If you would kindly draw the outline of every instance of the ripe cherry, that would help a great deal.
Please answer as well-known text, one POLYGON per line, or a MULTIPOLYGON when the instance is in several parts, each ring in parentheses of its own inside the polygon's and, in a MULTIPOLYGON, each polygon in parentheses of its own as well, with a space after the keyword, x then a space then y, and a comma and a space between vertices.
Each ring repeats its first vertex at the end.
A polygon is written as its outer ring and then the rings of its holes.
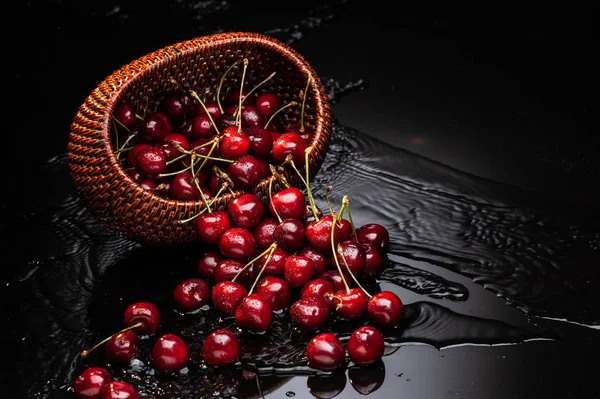
POLYGON ((290 315, 296 324, 304 331, 308 332, 317 330, 325 325, 329 317, 330 305, 329 301, 324 298, 316 296, 310 296, 294 302, 290 308, 290 315))
POLYGON ((375 275, 379 270, 381 266, 381 255, 377 249, 374 245, 369 243, 364 243, 366 244, 361 244, 364 250, 365 254, 365 266, 363 270, 363 274, 367 276, 375 275))
POLYGON ((329 302, 330 306, 330 310, 334 310, 333 296, 337 290, 333 286, 332 284, 325 280, 317 278, 309 282, 301 289, 300 296, 301 298, 305 298, 313 296, 323 297, 329 302))
POLYGON ((338 291, 333 298, 334 306, 335 304, 337 314, 348 319, 358 319, 364 315, 367 305, 367 297, 363 290, 359 288, 351 288, 349 291, 343 290, 338 291))
POLYGON ((197 270, 199 275, 204 279, 208 281, 214 281, 214 276, 213 274, 216 267, 220 262, 224 260, 223 256, 220 252, 214 251, 208 251, 202 255, 198 262, 197 270))
POLYGON ((157 185, 151 180, 143 180, 139 182, 139 185, 145 190, 153 191, 156 190, 157 185))
POLYGON ((298 288, 303 286, 313 278, 315 270, 313 261, 309 258, 297 255, 291 255, 286 258, 284 269, 284 276, 289 285, 294 288, 298 288))
POLYGON ((265 267, 265 270, 263 271, 263 275, 270 276, 280 277, 284 275, 285 266, 286 260, 290 254, 281 248, 277 247, 273 251, 271 258, 268 263, 264 264, 268 258, 268 254, 263 255, 258 262, 259 270, 265 267))
POLYGON ((293 219, 289 218, 282 221, 275 229, 273 236, 278 245, 282 248, 289 251, 294 251, 301 248, 304 243, 304 225, 297 219, 293 219))
POLYGON ((104 390, 111 380, 110 373, 106 369, 99 367, 91 367, 84 370, 76 379, 74 385, 74 392, 78 399, 102 399, 104 390))
POLYGON ((297 188, 290 187, 273 194, 269 204, 269 207, 273 215, 279 215, 282 219, 286 219, 290 218, 295 219, 303 219, 306 212, 306 199, 302 191, 297 188))
POLYGON ((218 118, 220 117, 222 113, 217 103, 215 102, 211 102, 213 103, 204 103, 204 107, 200 103, 196 108, 196 114, 199 115, 206 114, 207 109, 213 118, 218 118), (205 106, 206 110, 204 108, 205 106))
POLYGON ((376 223, 369 223, 371 224, 366 224, 360 227, 356 230, 359 242, 362 244, 369 243, 374 245, 380 252, 385 249, 386 249, 389 244, 389 233, 387 229, 381 225, 376 223))
POLYGON ((180 121, 193 117, 195 113, 195 106, 193 98, 188 94, 179 90, 175 90, 166 93, 159 103, 159 109, 167 115, 171 120, 180 121))
POLYGON ((190 147, 189 143, 184 135, 180 133, 169 133, 157 146, 162 149, 165 153, 167 162, 176 158, 182 154, 181 149, 187 151, 190 147))
POLYGON ((236 187, 240 187, 244 189, 249 189, 255 187, 263 177, 263 173, 261 165, 257 158, 251 155, 243 155, 230 164, 227 170, 230 177, 236 187))
MULTIPOLYGON (((332 224, 334 223, 334 218, 330 215, 325 215, 317 221, 309 222, 306 227, 306 239, 311 246, 318 251, 326 253, 331 251, 332 246, 331 237, 332 224)), ((338 223, 335 223, 334 232, 334 245, 336 248, 341 239, 342 232, 338 223)))
POLYGON ((351 287, 352 283, 351 277, 347 273, 343 273, 341 277, 340 274, 337 270, 326 270, 318 275, 317 278, 326 280, 333 285, 336 290, 336 292, 345 288, 343 281, 342 276, 349 286, 351 287))
POLYGON ((246 122, 249 127, 253 126, 262 127, 264 126, 266 122, 265 117, 259 110, 258 108, 252 105, 244 105, 242 108, 242 117, 246 122))
POLYGON ((344 363, 346 354, 344 346, 338 337, 331 333, 321 333, 310 340, 306 348, 306 355, 309 366, 325 371, 329 371, 337 369, 344 363))
POLYGON ((257 248, 254 237, 250 231, 246 229, 237 227, 233 227, 226 231, 220 238, 218 243, 219 249, 225 257, 240 260, 249 260, 255 253, 257 248))
POLYGON ((223 158, 233 160, 248 154, 250 147, 250 139, 242 133, 237 131, 239 129, 235 126, 231 126, 224 129, 222 133, 222 138, 219 144, 219 152, 223 158))
POLYGON ((105 349, 106 355, 109 361, 118 364, 128 364, 139 355, 139 338, 133 331, 127 330, 129 331, 123 331, 113 335, 107 343, 105 349))
POLYGON ((193 311, 199 309, 207 304, 210 298, 210 287, 204 280, 197 278, 189 278, 178 284, 174 290, 174 300, 181 309, 185 311, 193 311))
POLYGON ((273 236, 275 229, 279 223, 277 220, 271 217, 267 217, 260 220, 253 230, 254 237, 256 242, 259 249, 265 249, 271 245, 275 241, 273 236))
POLYGON ((146 147, 139 150, 135 159, 136 170, 143 176, 149 179, 156 179, 160 174, 165 173, 167 167, 166 163, 167 161, 166 155, 163 149, 155 147, 146 147))
POLYGON ((113 381, 107 385, 105 389, 103 399, 139 399, 140 397, 137 391, 128 383, 121 381, 113 381))
POLYGON ((266 276, 257 284, 256 293, 262 295, 269 304, 273 312, 274 311, 278 311, 287 307, 291 301, 291 291, 287 282, 281 278, 270 276, 266 276))
POLYGON ((136 158, 138 154, 142 149, 147 148, 152 148, 152 146, 148 144, 142 143, 134 145, 127 155, 127 163, 129 167, 136 167, 136 158))
POLYGON ((340 241, 344 241, 349 240, 353 238, 353 231, 352 224, 346 219, 341 219, 339 222, 340 227, 341 231, 340 241))
MULTIPOLYGON (((175 175, 172 180, 169 190, 169 194, 172 198, 185 201, 195 200, 200 198, 200 192, 192 179, 192 173, 189 169, 185 171, 175 175)), ((202 186, 199 181, 197 186, 202 186)))
POLYGON ((368 320, 373 324, 379 327, 390 327, 399 324, 404 316, 404 307, 402 302, 396 294, 390 291, 383 291, 374 295, 368 302, 366 311, 368 320))
POLYGON ((250 193, 246 193, 238 196, 229 202, 227 206, 227 211, 236 226, 248 229, 252 229, 261 221, 264 211, 264 206, 263 204, 256 194, 250 193))
POLYGON ((242 300, 242 301, 235 311, 235 319, 238 325, 243 329, 253 332, 265 332, 269 327, 273 318, 273 313, 268 301, 261 295, 257 293, 252 293, 242 300))
POLYGON ((139 128, 139 135, 145 142, 153 144, 162 141, 168 134, 172 132, 172 125, 167 115, 160 111, 156 111, 147 115, 142 121, 139 128))
MULTIPOLYGON (((119 123, 127 128, 131 129, 135 125, 136 121, 136 117, 135 112, 132 105, 128 102, 120 102, 114 111, 113 116, 119 123)), ((117 124, 117 128, 119 129, 122 127, 117 124)))
MULTIPOLYGON (((356 276, 360 276, 364 269, 366 261, 366 256, 362 245, 351 240, 347 240, 338 244, 336 254, 337 259, 341 267, 344 269, 347 265, 351 272, 356 276)), ((332 256, 331 265, 335 265, 335 261, 332 256)))
POLYGON ((157 307, 153 304, 149 302, 139 302, 129 305, 124 313, 124 323, 126 327, 130 327, 139 323, 141 324, 133 330, 140 334, 147 335, 155 333, 160 325, 160 313, 157 307))
POLYGON ((315 268, 315 273, 316 275, 321 273, 329 268, 329 261, 327 257, 320 252, 309 246, 306 246, 299 250, 297 254, 308 258, 312 260, 314 264, 315 268))
POLYGON ((195 223, 195 230, 203 241, 209 244, 218 244, 223 234, 231 228, 231 221, 229 215, 224 211, 213 211, 208 213, 205 213, 196 218, 195 223))
POLYGON ((187 345, 181 338, 174 334, 168 333, 159 338, 153 347, 152 356, 152 361, 157 370, 164 373, 173 373, 178 371, 187 366, 189 358, 189 351, 187 345))
POLYGON ((384 339, 381 333, 375 327, 369 326, 363 326, 355 330, 349 339, 347 345, 348 353, 352 361, 358 365, 367 365, 373 363, 378 360, 383 356, 385 345, 384 339))
POLYGON ((227 329, 219 329, 208 335, 204 342, 202 349, 204 361, 207 365, 218 367, 225 366, 235 363, 240 356, 241 346, 237 336, 227 329))
POLYGON ((218 283, 213 287, 212 294, 212 303, 219 312, 225 316, 233 316, 236 309, 248 293, 244 286, 237 282, 224 281, 218 283))
POLYGON ((251 126, 246 130, 246 134, 250 140, 250 148, 249 153, 257 157, 263 158, 269 155, 273 145, 273 139, 270 133, 266 130, 261 127, 255 126, 251 126))
POLYGON ((280 108, 281 104, 279 97, 272 93, 265 93, 260 95, 256 98, 255 105, 258 109, 264 116, 266 118, 270 117, 280 108))
POLYGON ((305 151, 307 147, 306 143, 299 134, 291 132, 292 133, 285 133, 278 137, 273 143, 272 155, 274 159, 281 163, 285 161, 287 156, 291 155, 296 165, 304 165, 305 161, 305 151))
MULTIPOLYGON (((218 119, 217 124, 219 125, 219 129, 222 131, 229 127, 235 128, 236 132, 238 128, 237 119, 231 112, 224 112, 218 119)), ((245 120, 241 118, 241 126, 243 132, 247 128, 247 124, 245 120)))
MULTIPOLYGON (((238 260, 232 259, 225 259, 218 264, 214 271, 213 276, 216 282, 228 281, 232 281, 235 277, 244 268, 245 264, 238 260)), ((236 280, 241 284, 246 285, 250 284, 254 279, 254 266, 250 266, 243 271, 236 280)))
POLYGON ((204 114, 198 115, 193 118, 191 122, 192 128, 192 133, 194 137, 205 138, 209 138, 215 133, 215 129, 210 117, 205 113, 204 114))

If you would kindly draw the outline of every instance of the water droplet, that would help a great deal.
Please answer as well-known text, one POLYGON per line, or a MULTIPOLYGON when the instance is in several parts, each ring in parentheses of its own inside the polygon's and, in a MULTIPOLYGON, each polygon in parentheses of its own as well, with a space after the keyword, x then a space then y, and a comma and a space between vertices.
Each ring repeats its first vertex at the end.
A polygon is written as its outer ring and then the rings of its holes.
POLYGON ((286 391, 286 396, 289 397, 293 397, 295 396, 295 392, 289 391, 287 393, 286 391))

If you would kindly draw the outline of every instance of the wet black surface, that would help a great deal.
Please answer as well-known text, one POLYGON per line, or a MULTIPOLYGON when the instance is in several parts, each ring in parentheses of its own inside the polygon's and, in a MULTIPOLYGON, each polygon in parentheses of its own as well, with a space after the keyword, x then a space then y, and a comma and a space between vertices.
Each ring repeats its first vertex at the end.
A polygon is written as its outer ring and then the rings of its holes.
MULTIPOLYGON (((28 161, 19 166, 3 204, 1 226, 7 255, 3 292, 6 296, 2 340, 6 353, 2 380, 18 397, 69 398, 68 386, 85 365, 104 363, 101 353, 82 362, 76 357, 81 350, 118 328, 123 309, 135 300, 154 300, 165 315, 164 330, 177 331, 190 343, 192 363, 187 373, 169 379, 157 378, 146 364, 152 340, 145 340, 140 361, 129 370, 110 368, 114 375, 129 381, 150 397, 195 397, 202 395, 250 397, 258 394, 255 379, 236 368, 220 372, 201 368, 198 348, 212 323, 229 324, 209 311, 183 316, 173 311, 170 292, 175 283, 192 273, 199 248, 156 250, 122 240, 103 228, 81 206, 71 186, 63 156, 71 117, 92 88, 114 69, 150 51, 178 41, 216 31, 245 30, 264 32, 289 42, 307 58, 331 89, 336 126, 334 143, 316 183, 318 188, 332 183, 336 202, 344 192, 351 196, 356 224, 378 221, 390 229, 392 245, 384 272, 369 288, 394 290, 408 306, 406 325, 385 334, 389 350, 381 362, 368 369, 352 367, 329 376, 314 375, 302 358, 303 335, 289 335, 289 320, 280 316, 268 336, 244 338, 244 367, 259 374, 263 395, 275 397, 358 397, 369 392, 375 397, 433 398, 592 397, 596 394, 594 366, 599 356, 600 302, 596 299, 600 286, 600 141, 588 97, 592 90, 591 16, 521 14, 468 17, 399 16, 374 3, 342 2, 325 5, 305 1, 286 13, 271 4, 212 1, 169 1, 150 9, 142 3, 89 2, 85 4, 27 2, 18 32, 38 32, 15 50, 21 57, 10 83, 16 84, 15 133, 7 136, 7 147, 26 151, 28 161), (34 136, 33 145, 24 146, 22 138, 34 136)), ((344 336, 352 326, 337 321, 328 327, 344 336)), ((9 156, 2 158, 6 170, 16 170, 9 156)))

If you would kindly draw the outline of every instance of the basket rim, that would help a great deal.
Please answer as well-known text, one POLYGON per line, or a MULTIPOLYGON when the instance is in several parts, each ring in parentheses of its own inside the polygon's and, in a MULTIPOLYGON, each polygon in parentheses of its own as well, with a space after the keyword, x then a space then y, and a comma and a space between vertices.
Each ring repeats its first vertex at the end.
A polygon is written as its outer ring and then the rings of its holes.
MULTIPOLYGON (((112 147, 112 141, 110 133, 111 126, 110 119, 117 105, 117 101, 123 92, 132 84, 147 70, 169 62, 172 58, 194 53, 216 47, 238 42, 247 42, 271 48, 281 53, 301 71, 311 78, 309 88, 312 92, 315 103, 315 120, 314 133, 311 143, 307 147, 312 148, 318 142, 321 135, 325 134, 331 122, 326 116, 329 112, 328 96, 317 73, 300 53, 282 41, 264 34, 254 32, 238 31, 209 34, 174 43, 158 49, 141 56, 122 66, 104 79, 97 87, 110 82, 114 86, 114 80, 121 82, 109 98, 101 119, 102 127, 100 133, 102 137, 102 148, 108 155, 109 167, 113 168, 119 174, 121 179, 125 179, 138 190, 142 196, 169 206, 202 209, 206 206, 202 199, 196 200, 181 200, 166 198, 144 189, 127 174, 118 160, 112 147), (139 62, 153 58, 157 60, 146 64, 139 62)), ((220 197, 227 203, 231 198, 233 193, 223 192, 220 197)), ((272 175, 258 182, 257 187, 270 180, 276 180, 272 175)), ((235 195, 253 190, 241 190, 233 188, 235 195)))

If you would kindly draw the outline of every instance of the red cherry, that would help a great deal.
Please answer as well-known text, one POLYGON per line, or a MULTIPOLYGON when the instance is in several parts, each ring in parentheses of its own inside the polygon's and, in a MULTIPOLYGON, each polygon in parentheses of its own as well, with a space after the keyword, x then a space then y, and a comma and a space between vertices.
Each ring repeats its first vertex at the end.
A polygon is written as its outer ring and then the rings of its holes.
POLYGON ((217 244, 221 238, 231 227, 231 221, 228 214, 224 211, 212 211, 214 212, 204 213, 195 219, 195 230, 203 241, 209 244, 217 244))
POLYGON ((128 383, 121 381, 113 381, 107 385, 104 392, 103 399, 139 399, 140 397, 137 391, 128 383))
POLYGON ((269 304, 273 312, 274 311, 278 311, 287 307, 291 301, 291 291, 287 282, 281 278, 270 276, 266 276, 257 284, 256 293, 262 295, 269 304))
POLYGON ((271 117, 280 107, 281 100, 273 93, 265 93, 260 95, 256 99, 255 104, 259 111, 263 114, 265 118, 271 117))
POLYGON ((294 251, 301 248, 304 243, 304 225, 297 219, 293 219, 289 218, 282 221, 275 229, 273 236, 278 245, 284 249, 290 251, 294 251))
POLYGON ((142 182, 144 178, 134 169, 127 171, 127 173, 134 182, 138 183, 138 184, 142 182))
POLYGON ((313 278, 315 270, 313 261, 309 258, 297 255, 291 255, 286 258, 284 269, 284 276, 289 285, 294 288, 298 288, 303 286, 313 278))
MULTIPOLYGON (((131 129, 135 125, 136 121, 136 117, 135 112, 132 105, 128 102, 120 102, 114 111, 113 116, 119 123, 127 128, 131 129)), ((116 128, 120 129, 122 128, 118 123, 116 128)))
POLYGON ((140 137, 146 142, 153 144, 162 141, 168 134, 172 132, 172 125, 167 115, 162 112, 158 111, 149 114, 143 119, 140 125, 139 132, 140 137))
POLYGON ((193 98, 188 94, 179 90, 175 90, 166 93, 159 103, 159 109, 167 115, 171 120, 180 121, 193 117, 195 113, 195 104, 193 98))
POLYGON ((166 161, 166 155, 163 149, 155 147, 146 147, 138 150, 135 160, 136 170, 143 176, 149 179, 154 179, 158 178, 160 174, 165 173, 167 168, 166 161))
POLYGON ((253 231, 254 236, 256 242, 259 249, 265 249, 271 245, 275 241, 273 236, 275 229, 279 223, 276 219, 270 217, 266 217, 261 220, 255 227, 253 231))
POLYGON ((283 219, 303 219, 306 212, 306 199, 302 191, 296 188, 290 187, 273 194, 269 204, 269 207, 273 215, 278 215, 283 219))
POLYGON ((369 326, 362 326, 353 332, 347 344, 348 354, 353 362, 361 366, 370 364, 380 359, 383 355, 385 347, 384 339, 381 333, 375 327, 369 326))
MULTIPOLYGON (((223 131, 229 127, 233 127, 237 132, 238 128, 237 118, 233 116, 233 112, 227 112, 227 111, 221 115, 218 119, 217 125, 218 123, 220 131, 223 131)), ((241 126, 243 132, 247 127, 247 122, 243 119, 241 119, 241 126)))
POLYGON ((142 324, 138 327, 133 330, 144 335, 152 334, 156 332, 160 324, 160 313, 158 309, 154 304, 147 302, 138 302, 128 306, 124 313, 124 323, 126 327, 129 327, 140 323, 142 324))
POLYGON ((249 153, 254 156, 262 158, 268 156, 271 151, 273 144, 273 139, 270 133, 265 129, 261 127, 257 126, 251 126, 246 130, 246 134, 250 140, 250 148, 249 153))
POLYGON ((187 366, 189 358, 189 351, 187 346, 181 338, 174 334, 168 333, 159 338, 153 347, 152 356, 152 361, 157 370, 164 373, 173 373, 178 371, 187 366))
POLYGON ((198 274, 203 278, 208 281, 214 281, 214 276, 213 274, 216 267, 224 258, 222 254, 216 251, 208 251, 199 259, 198 264, 198 274))
POLYGON ((179 133, 169 133, 157 146, 162 149, 165 153, 167 161, 170 161, 183 154, 179 149, 189 150, 190 146, 186 138, 183 134, 179 133))
POLYGON ((226 159, 236 159, 248 154, 250 147, 250 139, 242 133, 238 131, 238 126, 231 126, 224 129, 222 133, 222 138, 219 145, 219 150, 222 157, 226 159))
POLYGON ((317 330, 325 325, 329 317, 330 305, 329 301, 324 298, 316 296, 310 296, 299 300, 292 304, 290 308, 290 315, 296 324, 304 331, 308 332, 317 330))
POLYGON ((377 249, 374 245, 369 243, 364 243, 366 244, 361 244, 364 250, 365 254, 365 266, 363 272, 363 274, 368 276, 376 274, 379 270, 381 266, 381 255, 377 249))
POLYGON ((211 137, 215 133, 215 129, 210 117, 205 113, 204 114, 198 115, 193 118, 191 122, 192 128, 192 133, 194 137, 207 138, 211 137))
MULTIPOLYGON (((330 215, 325 215, 317 221, 313 221, 307 224, 305 233, 307 241, 312 247, 318 251, 326 253, 330 253, 332 248, 331 237, 332 224, 334 223, 334 218, 330 215)), ((336 248, 341 239, 341 229, 338 223, 335 223, 334 232, 334 245, 336 248)))
POLYGON ((361 288, 351 288, 348 293, 346 290, 341 290, 336 293, 333 300, 336 307, 337 314, 348 319, 358 319, 364 315, 367 305, 367 297, 361 288))
MULTIPOLYGON (((232 281, 235 276, 245 267, 244 263, 234 259, 225 259, 218 264, 214 271, 213 276, 216 282, 228 281, 232 281)), ((243 285, 247 285, 254 281, 254 266, 251 266, 241 273, 236 281, 243 285)))
POLYGON ((145 190, 150 190, 148 191, 156 190, 157 185, 151 180, 143 180, 138 184, 145 190))
POLYGON ((130 330, 124 331, 114 334, 106 344, 105 351, 107 357, 109 361, 118 364, 129 364, 139 353, 139 338, 133 331, 130 330))
POLYGON ((187 138, 191 138, 193 134, 192 129, 193 127, 190 119, 182 122, 179 126, 174 127, 173 132, 182 134, 183 135, 187 138))
POLYGON ((339 222, 340 227, 341 231, 340 241, 344 241, 349 240, 353 238, 353 233, 352 224, 346 219, 341 219, 339 222))
POLYGON ((236 226, 248 229, 254 228, 261 220, 264 212, 264 208, 263 204, 257 195, 252 193, 245 193, 247 194, 242 194, 230 201, 227 206, 227 211, 236 226))
POLYGON ((322 333, 311 339, 306 348, 306 355, 309 366, 326 371, 334 370, 340 367, 345 361, 345 349, 342 343, 338 337, 331 333, 322 333))
POLYGON ((147 148, 152 148, 152 146, 148 144, 142 143, 134 145, 127 155, 127 163, 129 167, 136 167, 136 158, 138 154, 142 149, 147 148))
POLYGON ((343 282, 342 276, 350 288, 352 286, 352 282, 351 277, 346 273, 344 273, 340 276, 339 270, 326 270, 318 275, 317 278, 326 280, 332 284, 337 291, 344 289, 346 288, 343 282))
POLYGON ((207 183, 210 190, 215 193, 218 193, 223 184, 223 180, 216 174, 214 173, 210 173, 208 179, 208 183, 207 183))
POLYGON ((390 291, 383 291, 374 295, 368 302, 366 311, 368 320, 373 324, 380 327, 389 327, 397 325, 401 321, 404 316, 404 307, 402 302, 396 294, 390 291))
POLYGON ((181 309, 185 311, 191 311, 199 309, 207 304, 210 298, 210 287, 204 280, 197 278, 191 278, 185 280, 178 284, 174 290, 174 300, 181 309))
POLYGON ((240 187, 244 189, 249 189, 254 187, 259 183, 263 176, 262 168, 258 159, 251 155, 243 155, 230 164, 227 170, 230 177, 236 187, 240 187))
MULTIPOLYGON (((336 256, 340 266, 345 269, 347 265, 353 275, 360 276, 364 269, 366 261, 366 256, 362 245, 351 240, 347 240, 338 244, 336 256)), ((335 261, 332 254, 332 259, 329 264, 335 265, 335 261)))
MULTIPOLYGON (((185 201, 195 200, 200 198, 200 192, 195 184, 192 179, 192 172, 188 170, 178 174, 173 177, 169 190, 169 194, 172 198, 185 201)), ((202 186, 200 181, 198 179, 198 186, 202 186)), ((201 178, 198 175, 197 179, 201 178)))
POLYGON ((374 245, 379 251, 386 249, 389 244, 389 233, 387 229, 381 225, 376 223, 371 223, 359 227, 356 231, 358 239, 361 244, 369 243, 374 245))
POLYGON ((236 309, 248 293, 245 287, 237 282, 223 281, 218 283, 213 287, 212 294, 212 303, 219 312, 226 316, 233 316, 236 309))
POLYGON ((314 264, 315 268, 315 274, 319 274, 328 269, 329 265, 329 261, 327 257, 320 252, 309 246, 305 246, 296 254, 306 257, 312 260, 314 264))
POLYGON ((84 370, 76 379, 74 385, 74 393, 78 399, 102 399, 104 390, 111 380, 110 374, 106 369, 99 367, 91 367, 84 370))
POLYGON ((199 115, 206 114, 207 109, 213 118, 217 118, 221 116, 221 111, 217 103, 215 102, 213 103, 204 103, 204 107, 200 103, 196 108, 196 114, 199 115), (206 106, 206 110, 204 108, 206 106))
POLYGON ((261 295, 257 293, 253 293, 242 300, 242 301, 235 311, 235 319, 238 325, 243 329, 253 332, 263 332, 267 330, 271 323, 273 318, 273 313, 268 301, 261 295))
POLYGON ((267 260, 269 255, 268 253, 264 255, 258 260, 259 270, 265 267, 265 269, 262 274, 268 276, 282 277, 284 274, 286 260, 289 256, 289 253, 282 249, 277 247, 273 251, 271 258, 265 266, 266 259, 267 260))
POLYGON ((256 253, 256 243, 252 234, 249 230, 237 227, 233 227, 226 231, 220 238, 218 243, 219 249, 225 257, 240 260, 248 260, 256 253))
POLYGON ((218 367, 225 366, 235 363, 238 359, 240 355, 241 347, 239 340, 229 329, 220 329, 219 330, 213 331, 204 341, 202 349, 204 360, 207 365, 218 367))
POLYGON ((252 105, 244 105, 242 108, 242 117, 246 122, 249 127, 254 126, 258 126, 263 127, 266 122, 265 117, 258 108, 252 105))
POLYGON ((332 284, 325 280, 317 278, 307 283, 302 289, 300 293, 300 298, 305 298, 313 296, 323 297, 329 302, 330 306, 330 310, 334 310, 334 306, 333 299, 332 295, 337 291, 332 284))
POLYGON ((304 165, 305 161, 305 152, 307 145, 300 135, 296 133, 284 133, 275 140, 273 144, 272 155, 274 159, 281 163, 285 161, 287 156, 291 155, 296 165, 304 165))

